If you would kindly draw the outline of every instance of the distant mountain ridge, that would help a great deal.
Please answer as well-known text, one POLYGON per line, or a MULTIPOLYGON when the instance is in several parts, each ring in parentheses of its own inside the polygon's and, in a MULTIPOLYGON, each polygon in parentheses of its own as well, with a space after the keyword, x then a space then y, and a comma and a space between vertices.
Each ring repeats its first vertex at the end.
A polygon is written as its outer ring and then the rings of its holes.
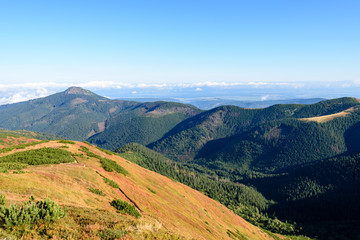
POLYGON ((57 93, 46 97, 18 103, 4 105, 0 106, 0 127, 6 129, 15 130, 22 129, 34 131, 51 133, 64 138, 76 140, 84 140, 106 129, 113 123, 112 119, 133 120, 139 116, 147 117, 148 120, 158 118, 177 113, 179 118, 174 117, 171 124, 175 124, 199 110, 189 105, 174 103, 161 102, 145 104, 131 101, 112 100, 98 95, 87 90, 77 87, 71 87, 63 92, 57 93), (171 110, 172 106, 175 110, 171 110))
POLYGON ((207 97, 209 98, 165 98, 161 99, 153 98, 124 98, 123 100, 135 101, 142 102, 153 102, 161 100, 161 101, 165 101, 178 102, 186 104, 190 104, 200 109, 204 110, 208 110, 224 105, 232 105, 245 108, 265 108, 277 104, 313 104, 327 99, 321 98, 297 98, 293 99, 263 100, 258 100, 250 101, 222 98, 213 98, 207 97))

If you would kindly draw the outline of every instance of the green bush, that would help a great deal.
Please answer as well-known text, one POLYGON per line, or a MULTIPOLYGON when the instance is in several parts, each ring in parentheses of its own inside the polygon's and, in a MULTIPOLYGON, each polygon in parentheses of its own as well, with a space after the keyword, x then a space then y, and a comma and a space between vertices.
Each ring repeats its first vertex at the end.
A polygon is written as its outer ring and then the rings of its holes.
POLYGON ((118 210, 122 213, 128 214, 133 216, 137 218, 141 217, 141 215, 136 209, 134 206, 124 201, 118 199, 114 199, 114 200, 110 202, 111 206, 112 206, 118 210))
POLYGON ((61 218, 65 216, 64 210, 59 207, 56 203, 48 199, 35 202, 31 198, 28 202, 24 202, 20 205, 13 204, 8 207, 4 206, 0 206, 0 227, 6 229, 10 229, 13 227, 20 225, 32 225, 36 223, 41 221, 48 222, 52 222, 61 218))
POLYGON ((75 144, 75 142, 74 141, 66 140, 59 140, 58 143, 71 144, 75 144))
POLYGON ((119 165, 114 161, 109 159, 103 158, 100 161, 102 165, 102 166, 105 170, 109 172, 113 172, 114 171, 122 174, 126 176, 128 173, 124 168, 119 165))
POLYGON ((101 196, 105 196, 105 195, 101 190, 94 188, 89 188, 90 191, 96 194, 101 196))
POLYGON ((122 174, 126 176, 128 173, 124 168, 119 165, 114 161, 106 158, 100 157, 102 156, 97 155, 90 151, 87 147, 81 146, 80 148, 82 149, 79 149, 87 154, 87 156, 95 158, 100 160, 101 163, 103 168, 107 171, 109 172, 113 172, 114 171, 122 174))
POLYGON ((117 230, 113 229, 105 229, 98 231, 97 235, 102 239, 107 240, 108 240, 118 239, 122 237, 126 234, 126 231, 117 230))
POLYGON ((114 155, 114 152, 101 148, 96 146, 97 149, 100 150, 105 153, 109 155, 114 155))
POLYGON ((90 151, 87 147, 81 146, 80 145, 80 150, 85 153, 87 154, 87 156, 99 159, 99 161, 102 157, 97 155, 90 151))
POLYGON ((62 149, 46 148, 41 148, 39 149, 31 150, 20 152, 19 152, 1 157, 0 158, 0 163, 10 163, 8 162, 17 163, 22 163, 31 165, 50 164, 55 164, 73 162, 75 161, 70 152, 67 151, 62 149))
POLYGON ((119 188, 119 185, 113 181, 107 178, 103 177, 105 183, 106 183, 114 188, 119 188))
POLYGON ((6 197, 4 195, 0 194, 0 206, 3 205, 7 204, 6 203, 6 197))
POLYGON ((29 165, 24 163, 10 162, 0 162, 0 172, 4 172, 2 173, 8 172, 8 170, 22 170, 22 169, 27 167, 29 165))

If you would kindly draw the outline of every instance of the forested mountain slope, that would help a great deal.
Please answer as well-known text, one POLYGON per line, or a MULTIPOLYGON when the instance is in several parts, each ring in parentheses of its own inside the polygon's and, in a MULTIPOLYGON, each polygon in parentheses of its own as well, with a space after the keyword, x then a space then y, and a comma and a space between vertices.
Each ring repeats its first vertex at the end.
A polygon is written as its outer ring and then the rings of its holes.
POLYGON ((154 142, 162 137, 175 126, 184 120, 201 112, 202 111, 190 105, 185 105, 180 103, 166 102, 154 102, 150 103, 144 103, 137 105, 126 111, 123 111, 115 115, 107 121, 107 127, 104 131, 89 138, 88 141, 104 148, 113 150, 131 142, 137 142, 144 145, 154 142))
POLYGON ((13 104, 4 105, 0 106, 0 127, 13 130, 23 129, 28 130, 51 133, 66 138, 79 140, 83 140, 89 137, 90 135, 100 131, 107 118, 116 113, 137 104, 133 102, 117 101, 113 101, 95 94, 87 90, 75 87, 72 87, 63 92, 51 95, 47 97, 13 104))
POLYGON ((85 140, 94 135, 106 131, 100 141, 97 137, 89 141, 97 141, 99 146, 103 144, 110 148, 111 142, 115 143, 119 138, 123 140, 115 147, 120 147, 124 141, 126 143, 133 141, 138 141, 143 140, 142 144, 147 144, 162 137, 164 133, 186 118, 201 111, 193 106, 177 103, 158 102, 154 103, 139 103, 131 101, 112 100, 95 94, 87 90, 77 87, 71 87, 65 91, 41 98, 19 103, 4 105, 0 106, 0 128, 15 130, 29 130, 54 134, 60 137, 75 140, 85 140), (111 130, 105 131, 110 128, 111 130))
MULTIPOLYGON (((147 146, 174 159, 182 161, 194 161, 203 164, 212 164, 227 162, 243 169, 258 170, 270 172, 286 167, 337 155, 346 151, 349 144, 345 143, 344 134, 347 130, 359 121, 359 100, 351 98, 338 99, 323 101, 319 103, 310 105, 276 105, 263 109, 245 109, 233 106, 224 106, 199 114, 180 123, 159 140, 147 146), (326 116, 348 110, 347 113, 327 122, 320 123, 310 119, 320 116, 326 116)), ((349 138, 355 138, 350 133, 349 138)))

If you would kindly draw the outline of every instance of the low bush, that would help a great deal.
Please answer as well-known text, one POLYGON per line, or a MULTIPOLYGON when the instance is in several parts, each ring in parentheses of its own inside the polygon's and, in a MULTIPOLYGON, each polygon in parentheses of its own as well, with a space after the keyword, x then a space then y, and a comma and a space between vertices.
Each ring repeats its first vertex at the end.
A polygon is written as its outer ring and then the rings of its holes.
POLYGON ((71 144, 75 144, 75 142, 74 141, 66 140, 58 140, 58 143, 71 144))
POLYGON ((148 190, 154 194, 156 194, 156 191, 152 190, 154 189, 148 188, 148 190))
POLYGON ((111 151, 101 148, 96 146, 97 149, 100 150, 105 153, 109 155, 114 155, 115 153, 111 151))
POLYGON ((103 177, 105 183, 106 183, 114 188, 119 188, 119 185, 113 181, 107 178, 103 177))
POLYGON ((137 218, 141 217, 141 215, 136 208, 132 205, 124 201, 118 199, 114 199, 114 200, 110 202, 111 206, 112 206, 118 210, 119 210, 119 212, 131 215, 137 218))
POLYGON ((0 206, 3 205, 7 204, 6 203, 6 197, 4 195, 0 194, 0 206))
POLYGON ((105 196, 105 195, 101 190, 94 188, 89 188, 90 191, 96 194, 101 196, 105 196))
POLYGON ((41 221, 46 222, 52 222, 61 218, 65 217, 65 211, 59 207, 56 203, 48 199, 45 200, 35 201, 32 199, 19 205, 14 204, 9 206, 0 205, 0 227, 6 229, 10 229, 16 226, 23 225, 28 225, 30 226, 36 223, 41 221))
POLYGON ((79 149, 87 154, 87 156, 95 158, 100 160, 101 163, 103 168, 107 171, 109 172, 113 172, 114 171, 122 174, 126 176, 128 173, 124 168, 119 165, 114 161, 100 156, 95 154, 88 149, 87 147, 81 146, 80 148, 82 149, 79 149))
POLYGON ((102 165, 102 166, 105 170, 109 172, 113 172, 114 171, 122 174, 126 176, 128 173, 124 168, 119 165, 114 161, 109 159, 103 158, 100 161, 102 165))
POLYGON ((117 230, 113 229, 107 229, 109 228, 98 231, 97 235, 102 239, 107 240, 119 239, 125 235, 126 235, 126 231, 117 230))
POLYGON ((55 164, 73 162, 75 161, 70 152, 62 149, 46 148, 39 148, 41 149, 27 150, 29 151, 18 152, 8 155, 0 157, 0 163, 22 163, 31 165, 50 164, 55 164))
POLYGON ((10 162, 0 162, 0 172, 4 172, 3 173, 10 171, 8 170, 21 170, 27 167, 29 165, 24 163, 10 162))

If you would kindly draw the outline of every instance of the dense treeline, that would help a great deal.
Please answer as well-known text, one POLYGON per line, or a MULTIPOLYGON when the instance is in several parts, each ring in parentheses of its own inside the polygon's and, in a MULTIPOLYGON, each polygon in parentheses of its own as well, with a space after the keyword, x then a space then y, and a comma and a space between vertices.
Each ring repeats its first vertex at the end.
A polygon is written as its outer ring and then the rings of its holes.
POLYGON ((225 179, 210 176, 206 174, 202 174, 187 167, 180 163, 177 163, 145 147, 135 143, 129 143, 115 151, 122 157, 150 170, 157 172, 174 180, 178 181, 191 187, 220 202, 247 220, 254 224, 275 232, 286 234, 296 234, 298 230, 295 225, 288 223, 282 222, 274 218, 270 217, 266 214, 267 210, 277 203, 268 200, 254 188, 237 183, 230 182, 225 179))
POLYGON ((267 200, 259 193, 254 189, 241 184, 237 184, 230 182, 223 182, 218 179, 212 179, 206 176, 200 175, 184 166, 169 159, 145 147, 135 143, 131 143, 119 148, 116 152, 126 159, 146 168, 185 184, 204 193, 210 197, 228 206, 235 205, 241 202, 247 206, 252 206, 258 208, 259 210, 263 210, 267 208, 271 202, 267 200))
POLYGON ((252 158, 252 147, 241 152, 242 145, 251 145, 255 147, 255 157, 263 161, 258 166, 261 170, 265 167, 267 172, 276 170, 280 168, 289 166, 288 161, 293 163, 304 162, 330 157, 346 151, 344 137, 344 131, 359 120, 358 112, 359 101, 352 98, 337 99, 324 101, 316 104, 306 105, 294 104, 276 105, 263 109, 245 109, 233 106, 222 106, 202 113, 188 119, 179 124, 159 140, 147 146, 152 149, 178 161, 189 161, 204 158, 207 163, 210 156, 214 162, 222 162, 222 156, 215 156, 222 147, 228 147, 221 154, 229 155, 225 159, 232 155, 235 156, 226 162, 244 161, 254 163, 251 159, 240 159, 247 154, 252 158), (327 123, 321 124, 314 122, 305 122, 297 118, 312 117, 340 112, 354 106, 354 111, 350 116, 337 118, 327 123), (296 154, 296 158, 290 157, 289 152, 296 154), (305 151, 301 150, 301 145, 305 146, 305 151), (286 144, 284 150, 282 144, 286 144), (308 151, 309 146, 313 148, 308 151))
MULTIPOLYGON (((358 233, 356 226, 359 222, 360 211, 357 202, 360 196, 359 188, 360 182, 360 155, 341 156, 303 164, 289 169, 285 172, 276 174, 266 174, 250 171, 237 172, 238 176, 242 176, 241 182, 245 184, 236 184, 231 181, 226 181, 226 176, 231 176, 229 172, 219 170, 215 171, 196 164, 188 164, 184 165, 170 160, 165 157, 138 144, 128 144, 117 150, 121 156, 144 167, 174 179, 202 192, 208 196, 222 203, 249 221, 274 232, 289 234, 303 234, 315 237, 319 239, 337 239, 341 237, 345 239, 353 239, 358 233), (336 227, 332 226, 335 220, 340 224, 336 227), (255 186, 259 191, 247 186, 255 186), (296 222, 299 224, 291 224, 286 222, 296 222), (273 198, 276 202, 267 200, 273 198)), ((236 177, 231 178, 235 182, 236 177)))
POLYGON ((159 117, 155 117, 139 116, 128 119, 125 121, 117 121, 113 123, 108 123, 113 126, 100 134, 89 138, 90 142, 102 147, 110 150, 114 150, 127 143, 132 142, 137 142, 146 145, 159 139, 168 131, 172 128, 177 124, 186 118, 186 116, 179 113, 171 114, 159 117))

